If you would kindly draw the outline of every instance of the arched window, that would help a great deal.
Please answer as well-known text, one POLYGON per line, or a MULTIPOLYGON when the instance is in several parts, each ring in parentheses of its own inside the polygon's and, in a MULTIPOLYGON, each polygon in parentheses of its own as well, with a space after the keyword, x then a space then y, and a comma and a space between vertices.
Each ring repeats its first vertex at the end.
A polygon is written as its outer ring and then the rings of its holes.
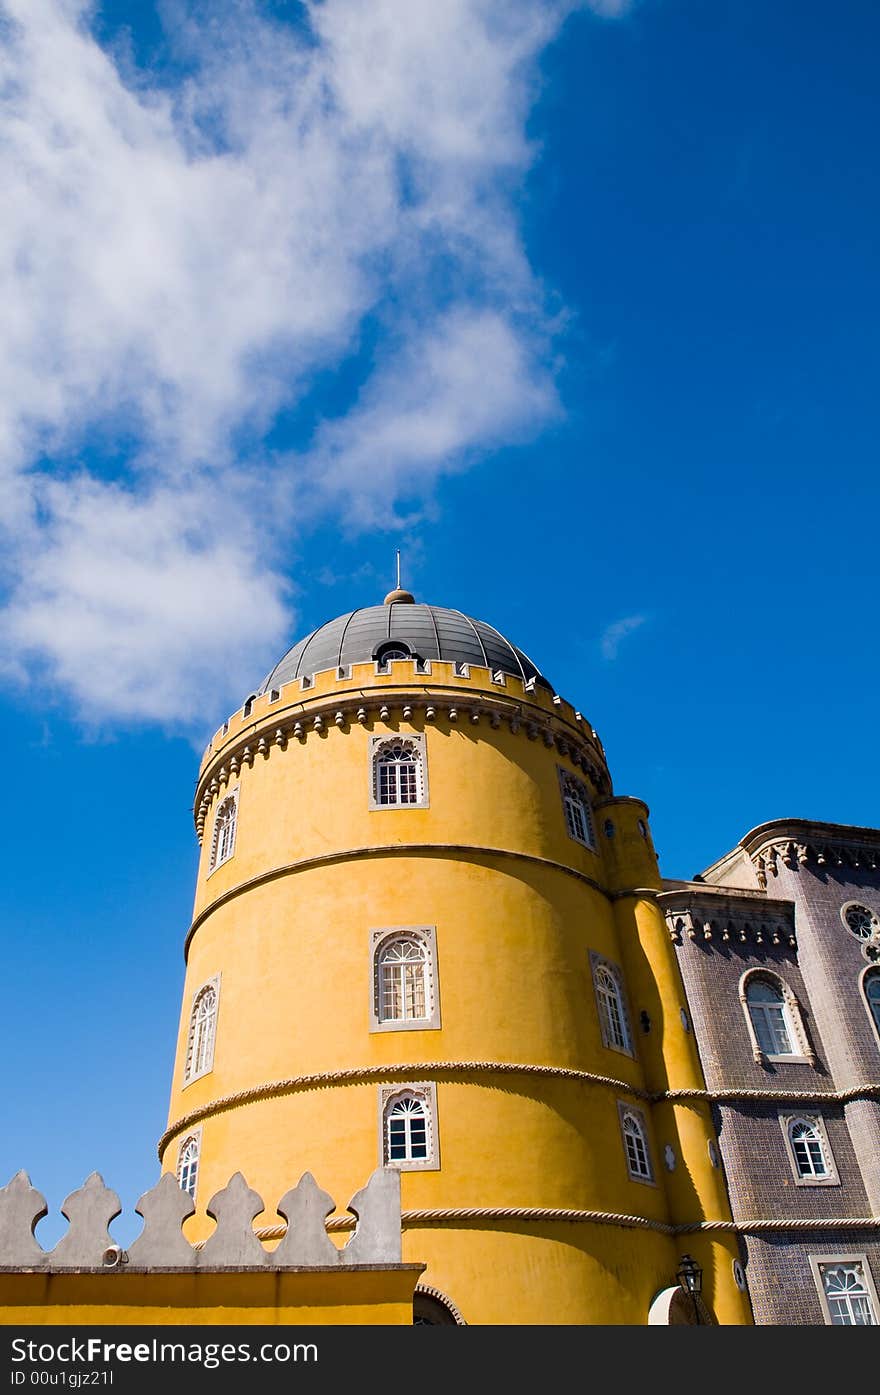
POLYGON ((180 1148, 178 1158, 177 1178, 179 1186, 195 1201, 198 1175, 200 1148, 200 1135, 195 1133, 184 1139, 180 1148))
POLYGON ((595 991, 603 1043, 607 1047, 632 1054, 632 1046, 628 1020, 619 974, 611 964, 593 954, 592 960, 595 991))
POLYGON ((587 847, 594 848, 593 830, 588 791, 583 783, 562 769, 558 768, 561 792, 567 830, 570 837, 587 847))
POLYGON ((643 1119, 637 1112, 621 1106, 621 1124, 628 1171, 631 1178, 637 1180, 652 1181, 653 1179, 643 1119))
POLYGON ((427 1162, 430 1157, 430 1121, 424 1095, 408 1091, 404 1095, 398 1095, 385 1106, 385 1163, 427 1162))
POLYGON ((385 1022, 424 1019, 428 1016, 427 1007, 426 978, 427 956, 424 944, 415 938, 400 938, 386 942, 379 951, 378 967, 379 989, 379 1020, 385 1022))
POLYGON ((829 1176, 830 1171, 825 1153, 821 1131, 816 1120, 810 1119, 798 1118, 790 1121, 788 1127, 788 1135, 798 1177, 806 1179, 813 1178, 825 1178, 829 1176))
POLYGON ((873 1022, 875 1029, 880 1037, 880 969, 872 968, 865 973, 862 983, 865 1000, 873 1022))
POLYGON ((212 1069, 218 1004, 219 982, 219 977, 202 987, 196 994, 191 1013, 184 1083, 188 1083, 212 1069))
POLYGON ((399 641, 389 641, 379 647, 375 652, 375 660, 380 671, 386 670, 390 661, 412 658, 412 654, 407 645, 399 641))
POLYGON ((235 791, 222 800, 215 815, 209 870, 212 871, 230 858, 234 851, 237 816, 237 786, 235 791))
POLYGON ((374 741, 372 755, 372 789, 371 804, 373 808, 426 807, 426 795, 424 737, 396 737, 374 741))
POLYGON ((753 976, 748 979, 745 991, 745 1002, 758 1049, 769 1058, 792 1056, 802 1054, 796 1048, 796 1037, 788 1005, 781 984, 764 976, 753 976))
POLYGON ((873 1286, 866 1274, 866 1261, 861 1259, 812 1261, 821 1279, 821 1289, 828 1322, 832 1325, 877 1325, 877 1319, 873 1286))
POLYGON ((435 1029, 440 1027, 439 997, 437 983, 436 931, 433 926, 387 928, 371 930, 372 982, 371 1009, 371 1030, 435 1029))

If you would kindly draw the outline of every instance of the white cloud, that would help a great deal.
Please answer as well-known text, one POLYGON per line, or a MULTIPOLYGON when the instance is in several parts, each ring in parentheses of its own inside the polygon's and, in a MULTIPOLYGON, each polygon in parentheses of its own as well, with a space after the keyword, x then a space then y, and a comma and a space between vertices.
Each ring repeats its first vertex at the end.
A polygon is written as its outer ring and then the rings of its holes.
POLYGON ((648 617, 644 615, 632 615, 621 619, 609 625, 604 631, 600 639, 600 646, 603 658, 610 661, 615 660, 618 656, 620 645, 625 638, 646 623, 648 617))
POLYGON ((550 376, 530 350, 527 336, 518 333, 498 311, 461 309, 437 318, 428 337, 417 343, 413 340, 374 375, 361 399, 342 421, 332 423, 320 432, 314 450, 315 488, 344 500, 348 517, 363 525, 389 521, 388 503, 403 494, 417 494, 438 475, 466 464, 468 449, 528 435, 560 409, 550 376))
POLYGON ((255 561, 257 553, 246 513, 232 522, 214 500, 199 487, 163 488, 137 499, 122 488, 79 477, 62 485, 48 484, 41 502, 46 512, 40 548, 23 561, 20 589, 0 628, 4 649, 40 669, 48 665, 47 680, 62 685, 88 719, 143 718, 198 727, 218 699, 235 706, 260 673, 267 646, 283 646, 287 617, 283 579, 255 561))
MULTIPOLYGON (((237 684, 291 623, 273 561, 279 531, 294 529, 250 487, 263 433, 280 407, 294 407, 319 373, 353 353, 366 315, 383 327, 374 371, 349 413, 318 427, 312 447, 287 456, 285 490, 306 512, 350 500, 350 517, 367 527, 403 489, 427 492, 439 474, 471 463, 479 451, 537 430, 559 409, 548 364, 551 326, 522 244, 513 195, 533 155, 524 134, 541 51, 558 30, 571 3, 479 0, 325 0, 304 6, 302 26, 271 21, 251 0, 167 6, 173 65, 158 73, 122 71, 91 34, 85 0, 0 0, 0 161, 4 190, 0 269, 4 330, 0 346, 0 501, 8 535, 4 563, 10 593, 2 629, 11 671, 40 667, 90 714, 186 722, 205 707, 196 690, 228 677, 237 684), (112 483, 94 462, 96 440, 118 461, 112 483), (242 621, 263 608, 262 647, 242 621)), ((599 13, 619 13, 617 0, 594 0, 599 13)))

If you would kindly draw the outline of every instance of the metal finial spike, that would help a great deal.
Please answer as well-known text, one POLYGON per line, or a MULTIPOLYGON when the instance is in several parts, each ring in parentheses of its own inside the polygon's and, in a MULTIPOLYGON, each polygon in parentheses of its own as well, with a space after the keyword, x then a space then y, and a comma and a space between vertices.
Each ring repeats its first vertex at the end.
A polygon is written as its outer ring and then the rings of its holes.
POLYGON ((389 605, 397 603, 411 604, 414 603, 414 597, 409 591, 402 588, 401 581, 401 552, 397 548, 396 555, 397 587, 387 594, 384 604, 389 605))

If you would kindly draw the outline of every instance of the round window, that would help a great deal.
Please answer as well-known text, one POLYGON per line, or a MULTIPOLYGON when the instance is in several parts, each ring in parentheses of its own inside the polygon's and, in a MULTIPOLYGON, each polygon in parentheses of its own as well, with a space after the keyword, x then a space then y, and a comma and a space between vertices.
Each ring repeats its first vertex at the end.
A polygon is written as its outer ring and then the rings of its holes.
POLYGON ((746 1285, 746 1281, 745 1272, 743 1266, 739 1260, 734 1260, 732 1265, 734 1280, 739 1290, 745 1291, 746 1285))
POLYGON ((870 939, 880 928, 880 921, 876 914, 863 905, 856 903, 848 903, 841 908, 841 916, 843 923, 850 933, 862 941, 870 939))

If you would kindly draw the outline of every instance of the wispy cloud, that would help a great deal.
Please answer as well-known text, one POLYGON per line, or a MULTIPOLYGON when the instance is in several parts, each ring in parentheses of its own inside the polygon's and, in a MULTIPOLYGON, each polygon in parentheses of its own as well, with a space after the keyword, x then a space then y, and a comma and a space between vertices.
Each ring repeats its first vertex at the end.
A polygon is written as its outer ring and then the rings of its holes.
POLYGON ((645 614, 638 614, 622 618, 609 625, 602 634, 600 640, 600 647, 602 655, 605 660, 612 661, 617 658, 622 640, 645 624, 648 618, 645 614))
MULTIPOLYGON (((560 410, 551 370, 554 327, 524 250, 515 205, 516 190, 534 155, 525 133, 539 56, 575 5, 514 0, 500 8, 484 0, 331 0, 303 5, 301 25, 277 22, 254 0, 167 6, 169 64, 160 72, 122 70, 93 37, 87 0, 0 0, 0 158, 4 187, 0 264, 4 333, 0 342, 0 494, 7 603, 0 629, 8 674, 42 671, 92 715, 188 723, 204 706, 204 686, 233 701, 293 621, 276 558, 317 511, 345 506, 351 524, 369 528, 405 492, 426 493, 441 473, 466 467, 492 446, 536 432, 560 410), (346 362, 368 317, 382 328, 373 367, 356 400, 277 464, 291 509, 267 507, 262 442, 278 411, 302 403, 317 374, 346 362), (96 438, 113 467, 95 464, 96 438)), ((612 17, 627 8, 616 0, 594 0, 595 11, 612 17)))

